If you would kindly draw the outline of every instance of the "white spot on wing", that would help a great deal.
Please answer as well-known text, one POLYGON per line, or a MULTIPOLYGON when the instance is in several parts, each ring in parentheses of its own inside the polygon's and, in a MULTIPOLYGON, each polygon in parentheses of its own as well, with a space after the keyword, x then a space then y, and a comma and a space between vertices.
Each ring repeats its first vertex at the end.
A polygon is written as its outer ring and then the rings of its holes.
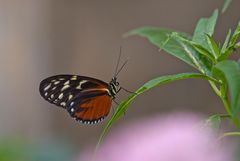
POLYGON ((71 112, 74 112, 74 108, 71 108, 71 112))
POLYGON ((75 75, 76 76, 72 76, 71 80, 77 80, 77 76, 75 75))
POLYGON ((78 87, 77 85, 76 89, 81 89, 81 85, 87 82, 87 80, 83 80, 81 82, 80 80, 78 87))
POLYGON ((49 85, 44 88, 44 91, 47 91, 51 86, 51 82, 49 85))
POLYGON ((66 106, 66 103, 65 102, 61 102, 60 105, 62 106, 66 106))
POLYGON ((58 99, 62 99, 63 97, 63 93, 61 93, 60 95, 59 93, 58 99))
POLYGON ((72 102, 71 101, 70 106, 73 106, 74 104, 74 102, 72 102))
POLYGON ((71 86, 67 84, 68 85, 63 86, 61 90, 62 91, 63 91, 71 86))
POLYGON ((49 94, 46 92, 45 95, 46 96, 49 94))
POLYGON ((64 86, 69 84, 71 82, 69 80, 65 82, 64 85, 64 86))
POLYGON ((57 81, 53 83, 56 85, 60 83, 60 82, 61 81, 57 81))
POLYGON ((71 93, 68 98, 69 101, 73 96, 71 93))
POLYGON ((54 98, 54 94, 50 94, 52 95, 49 97, 54 98))

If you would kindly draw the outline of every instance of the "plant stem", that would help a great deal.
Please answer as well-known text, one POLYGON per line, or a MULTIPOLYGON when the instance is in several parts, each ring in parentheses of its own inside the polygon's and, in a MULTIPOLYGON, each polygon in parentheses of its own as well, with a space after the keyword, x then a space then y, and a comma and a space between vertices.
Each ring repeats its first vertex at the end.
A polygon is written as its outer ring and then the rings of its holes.
POLYGON ((223 97, 219 97, 221 98, 227 112, 230 116, 232 116, 232 112, 230 104, 227 98, 223 97))
POLYGON ((232 117, 232 110, 231 105, 228 98, 227 91, 226 89, 228 89, 222 85, 220 87, 221 95, 220 97, 228 114, 230 115, 233 121, 238 128, 240 127, 240 121, 237 117, 235 118, 236 117, 232 117))
POLYGON ((221 97, 221 92, 220 91, 216 86, 214 82, 210 81, 209 82, 214 91, 217 95, 217 96, 221 97))
POLYGON ((228 114, 233 120, 233 121, 237 127, 240 127, 240 120, 237 118, 233 118, 232 115, 232 111, 231 106, 229 102, 229 100, 227 96, 227 91, 226 89, 228 88, 224 88, 224 85, 220 85, 220 90, 219 90, 214 82, 210 81, 209 82, 214 91, 221 99, 228 114))
POLYGON ((227 132, 225 133, 221 136, 217 139, 220 140, 227 136, 240 136, 240 132, 227 132))

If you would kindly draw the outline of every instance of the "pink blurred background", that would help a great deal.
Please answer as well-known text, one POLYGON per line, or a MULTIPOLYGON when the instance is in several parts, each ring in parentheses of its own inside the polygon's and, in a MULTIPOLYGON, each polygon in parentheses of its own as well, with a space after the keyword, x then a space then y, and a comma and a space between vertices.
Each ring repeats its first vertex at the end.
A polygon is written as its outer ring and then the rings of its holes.
MULTIPOLYGON (((214 1, 204 0, 185 0, 179 1, 175 0, 161 1, 154 0, 142 1, 113 1, 109 0, 95 1, 71 0, 0 0, 0 122, 0 137, 20 137, 31 139, 37 139, 56 138, 65 140, 78 147, 83 147, 90 143, 95 143, 106 121, 96 126, 84 126, 71 119, 66 112, 48 103, 41 98, 38 91, 39 81, 51 75, 68 73, 73 74, 85 75, 108 81, 112 78, 119 50, 122 45, 123 61, 130 57, 130 61, 127 66, 118 77, 120 84, 126 88, 133 91, 149 80, 158 76, 183 72, 194 71, 194 69, 173 57, 163 52, 159 53, 157 49, 142 38, 134 37, 123 39, 122 35, 132 29, 144 26, 156 26, 174 29, 192 34, 199 17, 210 16, 215 8, 222 8, 223 0, 214 1)), ((145 117, 149 117, 153 114, 166 112, 188 110, 207 115, 224 112, 223 106, 206 81, 200 80, 185 80, 154 89, 138 97, 124 117, 115 126, 120 126, 130 120, 145 117)), ((218 41, 223 42, 229 28, 234 29, 240 17, 239 11, 240 1, 234 0, 225 14, 221 15, 216 28, 215 37, 218 41)), ((127 97, 127 93, 122 92, 117 96, 118 103, 127 97)))

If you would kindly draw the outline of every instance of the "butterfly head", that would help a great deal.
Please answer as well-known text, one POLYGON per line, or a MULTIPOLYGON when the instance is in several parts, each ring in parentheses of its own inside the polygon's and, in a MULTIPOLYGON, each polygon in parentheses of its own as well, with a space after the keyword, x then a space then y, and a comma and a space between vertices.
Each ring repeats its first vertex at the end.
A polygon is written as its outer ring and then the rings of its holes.
POLYGON ((116 77, 113 77, 109 84, 110 92, 112 97, 114 98, 115 96, 118 92, 120 88, 119 83, 120 82, 118 82, 116 77))

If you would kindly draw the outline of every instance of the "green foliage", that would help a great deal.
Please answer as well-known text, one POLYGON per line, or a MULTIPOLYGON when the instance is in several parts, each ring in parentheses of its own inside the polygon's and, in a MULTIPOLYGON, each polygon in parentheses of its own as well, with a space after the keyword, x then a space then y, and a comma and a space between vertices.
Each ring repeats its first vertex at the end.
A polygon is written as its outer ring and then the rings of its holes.
MULTIPOLYGON (((219 129, 223 118, 227 118, 233 121, 237 128, 240 128, 240 115, 239 117, 240 109, 240 63, 234 60, 228 60, 235 50, 240 47, 240 42, 237 42, 240 32, 240 22, 232 35, 230 29, 222 46, 218 45, 219 43, 213 37, 214 31, 218 17, 218 10, 215 10, 209 18, 201 18, 197 24, 193 36, 182 32, 178 32, 174 30, 154 27, 143 27, 135 29, 127 33, 125 36, 139 36, 147 39, 150 43, 154 45, 161 51, 163 50, 167 53, 183 61, 198 70, 199 73, 182 73, 173 75, 161 76, 151 80, 146 83, 119 105, 117 110, 104 129, 98 144, 99 145, 104 137, 115 122, 121 118, 130 106, 136 97, 155 87, 178 80, 193 78, 199 78, 207 80, 216 94, 221 100, 224 105, 226 112, 225 114, 216 114, 210 117, 207 121, 209 123, 215 128, 219 129)), ((226 0, 222 12, 224 12, 230 3, 230 0, 226 0)), ((239 132, 231 132, 231 135, 237 133, 239 132)))
POLYGON ((207 41, 212 53, 213 53, 214 57, 217 58, 219 57, 221 53, 220 54, 220 50, 216 42, 215 41, 210 35, 206 34, 207 38, 207 41))
POLYGON ((231 33, 231 29, 229 29, 228 33, 225 40, 221 50, 221 53, 225 53, 228 46, 229 41, 230 39, 231 33))
POLYGON ((209 125, 213 128, 215 129, 219 129, 221 124, 221 116, 218 114, 217 114, 210 116, 206 121, 207 125, 209 125))
POLYGON ((209 73, 211 66, 208 60, 203 57, 188 43, 186 43, 186 41, 190 41, 191 39, 192 38, 185 33, 178 32, 160 28, 146 27, 142 28, 141 28, 130 31, 127 35, 128 36, 137 35, 146 38, 160 49, 160 51, 163 50, 172 55, 176 57, 190 65, 204 73, 209 73))
POLYGON ((237 43, 238 38, 240 33, 240 22, 239 22, 237 27, 232 36, 231 39, 230 38, 231 32, 229 31, 228 35, 227 36, 223 46, 221 50, 222 54, 218 59, 220 61, 228 59, 231 54, 237 49, 240 47, 239 42, 237 43), (230 39, 230 42, 229 40, 230 39))
MULTIPOLYGON (((151 43, 155 45, 160 49, 161 49, 174 56, 180 59, 190 65, 194 67, 196 66, 188 54, 184 49, 175 36, 173 36, 173 34, 175 31, 170 30, 161 28, 149 27, 144 27, 142 28, 141 28, 133 30, 126 34, 126 36, 128 36, 137 35, 148 39, 151 43)), ((190 38, 187 34, 178 32, 179 35, 181 35, 187 39, 191 39, 190 38)))
POLYGON ((231 98, 231 112, 234 118, 236 118, 240 111, 240 66, 239 66, 240 64, 235 61, 227 60, 220 62, 213 68, 214 75, 215 74, 221 81, 226 82, 225 92, 226 92, 224 95, 227 97, 227 89, 228 86, 229 90, 231 98))
POLYGON ((237 27, 234 33, 233 34, 233 35, 230 41, 229 46, 230 47, 234 46, 239 36, 240 32, 240 22, 239 22, 237 27))
POLYGON ((201 18, 198 22, 193 35, 193 39, 192 40, 197 43, 203 46, 204 48, 209 49, 209 46, 206 35, 207 33, 210 36, 212 36, 214 32, 214 31, 218 16, 218 10, 215 10, 212 15, 211 17, 207 18, 201 18))
POLYGON ((212 55, 212 53, 207 50, 207 49, 200 45, 196 43, 192 42, 190 42, 193 47, 200 53, 198 54, 201 54, 212 61, 212 62, 216 62, 216 61, 215 57, 212 55))
POLYGON ((226 11, 230 4, 232 0, 225 0, 224 3, 223 7, 221 12, 224 13, 226 11))
POLYGON ((161 85, 175 81, 180 80, 192 78, 199 78, 209 80, 214 82, 218 84, 220 84, 220 82, 219 82, 213 78, 209 77, 209 76, 197 73, 181 73, 179 74, 173 75, 161 76, 152 80, 151 80, 146 83, 141 87, 133 94, 128 97, 129 98, 122 102, 121 102, 117 109, 117 110, 109 121, 105 128, 104 129, 101 135, 98 145, 100 144, 103 138, 109 130, 114 123, 122 116, 123 116, 131 104, 137 96, 153 88, 161 85))
POLYGON ((71 153, 69 148, 70 147, 65 144, 61 144, 50 141, 50 140, 46 142, 40 143, 31 143, 28 141, 23 140, 25 139, 19 139, 11 138, 5 139, 1 138, 0 143, 0 161, 71 161, 72 159, 72 151, 71 153))
POLYGON ((219 128, 220 130, 221 125, 221 121, 222 123, 223 119, 227 119, 231 117, 232 116, 230 116, 227 114, 215 114, 211 116, 206 120, 206 125, 213 128, 214 129, 218 130, 219 128))

